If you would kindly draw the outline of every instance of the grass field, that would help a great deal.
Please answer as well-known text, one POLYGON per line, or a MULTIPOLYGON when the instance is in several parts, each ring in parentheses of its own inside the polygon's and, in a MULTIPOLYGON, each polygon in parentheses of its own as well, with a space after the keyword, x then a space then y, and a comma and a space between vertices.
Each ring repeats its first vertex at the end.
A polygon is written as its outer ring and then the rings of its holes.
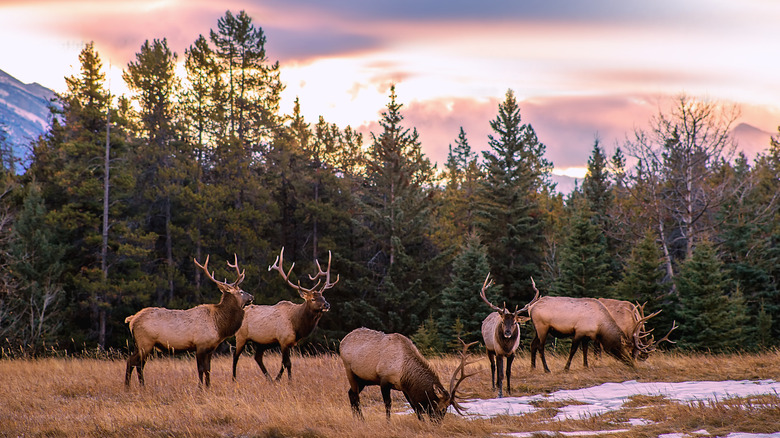
MULTIPOLYGON (((439 425, 403 414, 407 409, 403 395, 393 390, 393 418, 387 422, 378 387, 367 387, 361 395, 365 421, 354 418, 349 407, 346 378, 340 359, 336 355, 293 356, 293 381, 267 382, 249 355, 239 361, 238 382, 231 382, 231 357, 218 355, 212 362, 211 388, 198 388, 195 357, 159 355, 150 359, 145 368, 146 388, 139 388, 135 373, 130 390, 124 388, 125 360, 76 358, 0 359, 0 436, 93 437, 131 436, 166 437, 212 436, 231 437, 405 437, 500 436, 507 433, 541 431, 603 431, 626 428, 626 419, 647 419, 646 424, 631 427, 629 432, 607 435, 611 437, 652 437, 671 432, 689 432, 704 429, 715 436, 733 432, 770 433, 780 431, 780 398, 778 394, 749 398, 720 400, 714 403, 680 403, 657 397, 634 397, 622 410, 582 420, 549 421, 557 413, 554 403, 532 414, 473 420, 449 413, 439 425)), ((780 379, 780 351, 757 354, 710 355, 658 353, 632 370, 610 358, 592 359, 590 369, 583 369, 579 353, 568 373, 562 371, 566 356, 547 354, 552 373, 546 374, 539 369, 531 372, 528 354, 520 354, 513 366, 513 396, 539 394, 629 380, 656 381, 780 379)), ((476 356, 475 368, 483 368, 483 372, 465 381, 461 389, 475 398, 496 397, 490 386, 490 372, 486 356, 476 356)), ((455 356, 430 359, 445 381, 457 364, 455 356)), ((280 356, 267 353, 265 361, 272 373, 278 369, 280 356)))

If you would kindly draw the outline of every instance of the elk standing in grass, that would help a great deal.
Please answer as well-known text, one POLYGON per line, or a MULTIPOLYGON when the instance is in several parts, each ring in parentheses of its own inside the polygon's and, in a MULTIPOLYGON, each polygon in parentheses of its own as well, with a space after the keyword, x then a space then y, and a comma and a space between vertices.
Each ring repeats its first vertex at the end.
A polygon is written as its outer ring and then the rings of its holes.
POLYGON ((144 385, 143 368, 149 355, 155 347, 172 351, 195 351, 200 384, 210 385, 210 362, 213 351, 227 338, 234 335, 242 323, 244 316, 244 306, 251 302, 253 297, 239 288, 239 284, 244 280, 244 273, 238 269, 237 255, 233 265, 228 262, 228 266, 235 269, 237 273, 237 280, 231 283, 217 281, 208 270, 208 255, 205 264, 201 266, 195 259, 194 261, 217 286, 222 293, 222 298, 218 304, 204 304, 185 310, 179 310, 154 307, 145 308, 125 319, 134 338, 135 352, 128 358, 124 385, 129 386, 133 369, 137 370, 140 386, 144 385))
MULTIPOLYGON (((673 322, 673 326, 667 334, 662 339, 655 341, 651 334, 652 330, 646 330, 645 325, 647 321, 661 312, 659 310, 645 317, 644 310, 646 303, 641 305, 632 303, 628 301, 606 298, 597 298, 608 310, 617 324, 626 336, 634 336, 635 329, 637 329, 637 347, 633 351, 633 355, 635 359, 642 361, 646 360, 651 352, 656 350, 657 346, 664 341, 672 343, 668 338, 672 331, 677 328, 676 322, 673 322)), ((598 351, 600 344, 594 344, 594 350, 598 351)))
POLYGON ((233 357, 233 379, 236 379, 236 370, 238 361, 248 341, 254 342, 255 350, 254 358, 264 375, 271 381, 271 377, 263 362, 263 353, 268 349, 279 346, 282 354, 282 365, 275 379, 280 380, 286 368, 289 380, 291 378, 291 369, 290 350, 303 338, 307 337, 316 327, 324 312, 329 311, 330 305, 323 297, 323 292, 338 283, 339 277, 333 283, 330 278, 331 258, 330 251, 327 271, 322 271, 320 264, 316 261, 318 272, 315 276, 309 276, 310 280, 317 280, 316 285, 309 289, 303 288, 300 283, 296 285, 289 280, 294 264, 290 268, 286 274, 283 269, 283 247, 280 254, 269 269, 278 271, 287 284, 297 290, 304 302, 300 304, 295 304, 289 301, 281 301, 273 306, 265 305, 251 305, 246 308, 246 314, 242 325, 236 334, 236 347, 233 357), (321 285, 321 277, 325 277, 325 283, 321 285))
POLYGON ((436 373, 424 358, 411 340, 400 334, 389 334, 365 328, 359 328, 346 335, 340 343, 340 355, 344 365, 350 387, 348 394, 351 406, 355 415, 362 418, 359 395, 365 386, 379 385, 382 395, 388 420, 391 413, 391 388, 402 392, 420 420, 425 413, 434 421, 441 421, 449 406, 453 406, 458 413, 462 413, 462 408, 456 401, 457 388, 464 379, 472 375, 465 372, 467 349, 476 342, 467 345, 463 343, 461 362, 451 378, 449 391, 445 389, 436 373))
POLYGON ((529 314, 536 331, 536 334, 531 344, 531 369, 536 367, 536 352, 539 352, 545 372, 550 372, 546 362, 544 349, 548 335, 559 337, 572 337, 572 343, 568 359, 564 369, 568 372, 573 356, 581 345, 583 354, 583 366, 588 368, 587 353, 589 341, 598 342, 608 354, 632 367, 635 365, 636 350, 643 348, 639 336, 639 331, 648 317, 640 319, 634 326, 630 335, 625 334, 605 306, 595 298, 578 298, 545 296, 529 306, 529 314))
POLYGON ((504 372, 504 358, 506 358, 506 379, 507 393, 511 395, 511 367, 515 356, 515 352, 519 346, 520 340, 520 323, 526 322, 529 318, 518 315, 524 311, 539 297, 538 290, 533 301, 521 309, 511 312, 504 307, 500 308, 491 303, 486 297, 485 292, 493 283, 488 274, 480 292, 480 297, 494 312, 488 315, 483 321, 481 330, 491 367, 491 384, 494 389, 498 387, 498 397, 503 397, 502 384, 504 372))

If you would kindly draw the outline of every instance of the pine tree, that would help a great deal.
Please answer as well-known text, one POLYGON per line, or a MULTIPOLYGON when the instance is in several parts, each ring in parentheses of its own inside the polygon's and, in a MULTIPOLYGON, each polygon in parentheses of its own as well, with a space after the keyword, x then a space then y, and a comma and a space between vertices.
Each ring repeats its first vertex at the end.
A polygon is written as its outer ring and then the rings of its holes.
MULTIPOLYGON (((479 293, 490 270, 487 259, 486 249, 476 234, 469 234, 466 239, 459 254, 454 258, 450 285, 442 291, 437 320, 438 327, 444 342, 448 345, 459 347, 458 336, 467 342, 481 339, 481 326, 483 319, 491 312, 481 299, 479 293), (455 331, 459 325, 460 332, 455 331)), ((490 302, 500 302, 498 295, 501 288, 491 287, 486 293, 490 302)))
POLYGON ((360 200, 362 230, 366 233, 366 246, 362 251, 376 276, 374 281, 366 283, 364 287, 374 288, 377 307, 385 312, 386 319, 385 328, 389 331, 397 331, 408 334, 411 328, 418 327, 429 310, 433 291, 440 290, 442 265, 437 249, 430 244, 430 213, 436 206, 425 192, 433 185, 434 169, 422 152, 417 131, 402 126, 401 104, 396 101, 395 87, 391 87, 390 101, 380 120, 381 133, 372 135, 373 141, 366 154, 366 185, 360 200))
POLYGON ((531 125, 521 123, 520 109, 513 93, 510 89, 499 107, 497 118, 489 123, 495 135, 489 135, 490 150, 482 152, 486 175, 480 188, 479 224, 478 230, 488 248, 489 260, 494 272, 496 282, 505 286, 508 301, 529 300, 534 296, 528 279, 534 275, 538 276, 544 251, 544 224, 539 207, 539 194, 550 188, 549 175, 553 164, 543 157, 546 147, 539 142, 531 125))
POLYGON ((36 349, 40 348, 47 343, 51 344, 57 340, 58 332, 62 325, 62 306, 64 265, 62 259, 65 252, 64 245, 57 242, 52 229, 46 225, 46 210, 38 187, 34 183, 26 187, 22 210, 13 225, 12 240, 9 249, 10 260, 9 269, 14 277, 15 291, 10 296, 17 317, 8 323, 6 336, 23 345, 36 349))
POLYGON ((719 259, 712 244, 705 241, 697 245, 692 257, 684 262, 676 279, 680 302, 677 319, 681 322, 678 335, 680 339, 677 346, 699 350, 723 351, 729 348, 735 348, 735 332, 740 326, 740 319, 744 309, 739 308, 744 305, 738 295, 735 299, 730 300, 726 290, 727 283, 722 272, 723 265, 719 259))
POLYGON ((560 275, 554 285, 553 289, 557 295, 575 297, 591 297, 596 298, 605 296, 610 279, 610 260, 606 248, 605 238, 601 230, 594 222, 587 203, 578 197, 574 202, 572 215, 569 223, 567 235, 560 250, 560 259, 559 263, 560 275))

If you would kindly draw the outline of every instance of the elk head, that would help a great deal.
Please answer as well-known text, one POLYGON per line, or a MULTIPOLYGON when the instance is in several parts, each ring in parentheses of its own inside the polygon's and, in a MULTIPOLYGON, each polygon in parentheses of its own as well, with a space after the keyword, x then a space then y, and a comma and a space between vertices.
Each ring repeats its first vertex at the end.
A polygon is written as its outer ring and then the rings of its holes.
POLYGON ((526 323, 531 318, 520 316, 521 312, 525 311, 534 303, 539 300, 539 292, 532 281, 533 286, 536 291, 536 295, 535 298, 521 309, 516 308, 514 312, 509 311, 506 307, 505 303, 501 308, 493 304, 486 298, 485 291, 494 284, 488 272, 479 295, 486 304, 500 315, 501 319, 500 327, 504 337, 508 338, 512 337, 516 323, 526 323))
POLYGON ((273 265, 268 267, 269 271, 274 270, 278 271, 287 284, 298 291, 299 295, 305 300, 307 305, 315 312, 319 313, 328 311, 331 305, 324 299, 323 294, 324 291, 333 287, 341 279, 338 275, 336 280, 332 283, 330 274, 332 254, 329 250, 329 260, 327 270, 323 271, 318 260, 315 260, 318 269, 318 273, 313 276, 309 275, 309 279, 313 281, 317 279, 317 283, 312 287, 308 289, 301 286, 299 281, 297 285, 289 280, 289 276, 292 272, 295 264, 294 262, 286 274, 283 269, 283 257, 284 247, 282 247, 280 254, 276 259, 273 265), (325 283, 321 284, 324 277, 325 283))
POLYGON ((252 302, 253 296, 243 291, 239 286, 243 281, 245 277, 245 270, 241 271, 238 266, 237 255, 234 253, 234 261, 233 265, 228 262, 228 266, 235 269, 237 274, 237 277, 235 281, 231 283, 224 282, 216 280, 213 275, 208 269, 209 256, 208 254, 204 264, 202 265, 195 259, 193 259, 195 264, 204 271, 207 277, 216 284, 219 290, 224 294, 228 293, 234 296, 237 300, 240 306, 243 307, 252 302))
POLYGON ((635 313, 637 322, 633 332, 633 350, 632 354, 635 359, 642 361, 646 360, 651 352, 655 351, 661 342, 666 341, 670 343, 676 342, 669 340, 669 335, 677 328, 676 321, 673 321, 673 326, 665 336, 657 341, 655 341, 652 332, 655 329, 645 330, 645 323, 651 318, 659 314, 661 309, 645 317, 644 312, 646 302, 641 305, 635 303, 635 313))
POLYGON ((454 408, 458 414, 463 415, 464 408, 456 400, 464 398, 457 394, 458 386, 467 378, 477 374, 478 371, 467 374, 465 372, 465 367, 475 362, 467 362, 467 350, 479 341, 466 344, 462 339, 458 338, 463 347, 460 354, 461 360, 459 365, 454 372, 450 380, 449 391, 443 391, 442 396, 438 401, 431 415, 431 419, 435 421, 441 421, 450 405, 454 408))

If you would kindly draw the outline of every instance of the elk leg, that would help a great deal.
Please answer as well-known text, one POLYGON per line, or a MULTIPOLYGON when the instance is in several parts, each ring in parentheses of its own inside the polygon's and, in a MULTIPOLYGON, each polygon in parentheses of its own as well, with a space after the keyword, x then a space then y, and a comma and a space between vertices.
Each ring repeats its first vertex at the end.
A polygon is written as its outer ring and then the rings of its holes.
POLYGON ((511 367, 515 356, 516 355, 512 354, 506 357, 506 380, 507 386, 506 384, 507 394, 511 396, 511 367))
POLYGON ((590 339, 586 337, 582 339, 582 345, 581 347, 583 355, 583 364, 584 368, 588 368, 588 363, 587 356, 589 343, 590 339))
POLYGON ((353 414, 361 419, 364 419, 360 407, 360 399, 359 395, 362 390, 364 386, 353 373, 349 370, 347 370, 347 376, 350 386, 348 393, 349 398, 351 407, 353 414))
POLYGON ((233 379, 235 382, 237 375, 237 363, 246 346, 246 342, 237 341, 235 350, 233 356, 233 366, 232 364, 233 379))
POLYGON ((285 369, 287 370, 288 378, 291 381, 291 370, 290 349, 288 348, 281 348, 282 357, 282 361, 280 370, 278 374, 275 379, 276 381, 280 380, 283 374, 285 369))
POLYGON ((491 368, 491 383, 492 389, 495 389, 496 376, 495 373, 496 369, 495 356, 495 352, 491 351, 487 352, 491 368))
POLYGON ((569 370, 572 359, 578 348, 582 340, 582 338, 575 338, 577 337, 573 338, 569 356, 566 364, 564 368, 564 372, 569 370))
POLYGON ((265 366, 263 362, 263 355, 266 348, 265 346, 259 344, 255 344, 256 350, 255 348, 255 353, 254 358, 256 362, 260 368, 262 372, 270 382, 271 377, 265 366))
POLYGON ((210 386, 210 351, 197 351, 196 354, 196 358, 200 385, 203 385, 205 380, 205 386, 208 387, 210 386))
MULTIPOLYGON (((544 333, 537 333, 536 341, 538 340, 537 346, 540 358, 542 362, 544 369, 545 373, 550 373, 550 370, 546 362, 545 352, 545 348, 547 333, 543 332, 544 333)), ((532 357, 533 360, 533 354, 532 357)), ((533 346, 533 341, 532 344, 533 346)))
POLYGON ((496 386, 498 389, 498 397, 501 398, 503 397, 503 391, 502 384, 503 386, 504 363, 504 357, 501 355, 497 355, 497 367, 496 382, 496 386))
MULTIPOLYGON (((383 381, 380 384, 381 393, 385 405, 386 415, 387 419, 389 420, 391 416, 391 405, 392 401, 391 396, 391 390, 392 386, 389 382, 383 381)), ((421 413, 416 409, 418 417, 421 417, 421 413)))
POLYGON ((531 359, 531 368, 534 369, 536 368, 536 355, 539 345, 539 340, 538 336, 534 336, 534 337, 530 345, 531 359))
POLYGON ((133 369, 137 367, 140 362, 140 353, 141 352, 137 351, 127 359, 127 363, 125 379, 125 386, 129 388, 133 369))

